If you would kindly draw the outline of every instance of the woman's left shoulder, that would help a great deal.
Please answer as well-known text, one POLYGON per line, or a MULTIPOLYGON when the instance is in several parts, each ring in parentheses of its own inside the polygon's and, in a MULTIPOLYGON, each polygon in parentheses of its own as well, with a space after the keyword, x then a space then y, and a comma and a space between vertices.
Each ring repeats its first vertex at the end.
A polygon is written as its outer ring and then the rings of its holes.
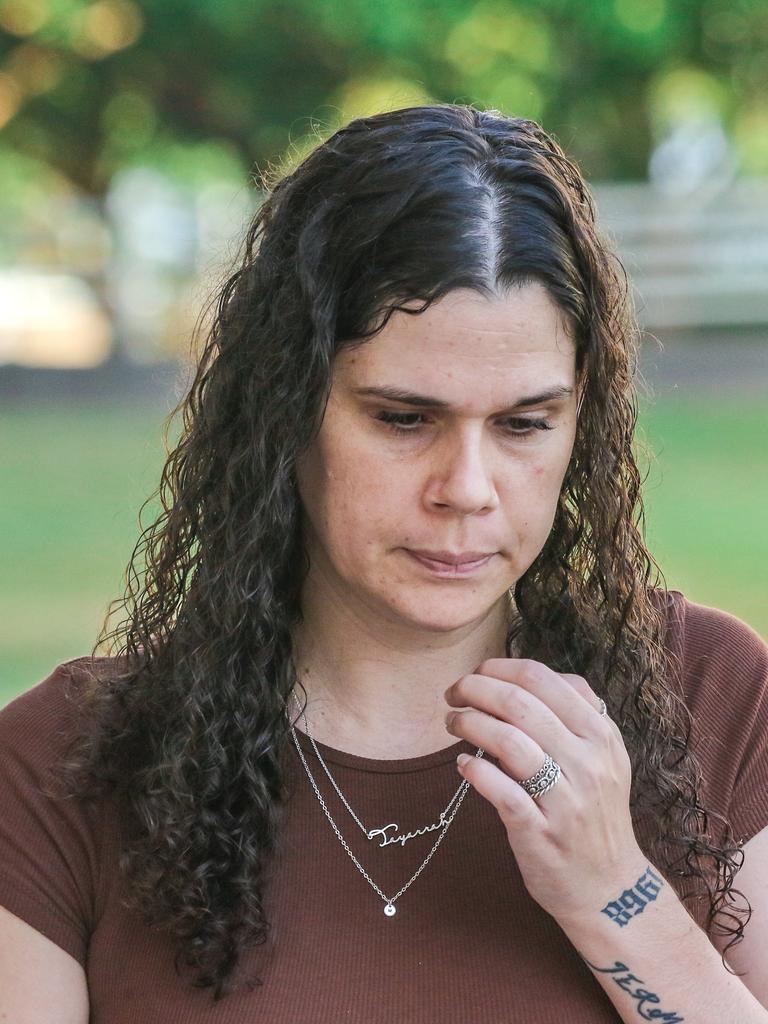
POLYGON ((728 816, 737 838, 746 841, 768 825, 768 644, 750 624, 727 610, 691 600, 679 591, 669 591, 667 647, 679 656, 680 676, 685 703, 691 713, 693 744, 700 759, 710 807, 728 816))
MULTIPOLYGON (((692 684, 695 680, 705 678, 733 684, 735 675, 746 685, 760 689, 768 688, 768 644, 752 625, 728 610, 692 600, 679 590, 668 590, 666 646, 680 657, 684 683, 692 684)), ((689 692, 690 685, 684 688, 689 692)))

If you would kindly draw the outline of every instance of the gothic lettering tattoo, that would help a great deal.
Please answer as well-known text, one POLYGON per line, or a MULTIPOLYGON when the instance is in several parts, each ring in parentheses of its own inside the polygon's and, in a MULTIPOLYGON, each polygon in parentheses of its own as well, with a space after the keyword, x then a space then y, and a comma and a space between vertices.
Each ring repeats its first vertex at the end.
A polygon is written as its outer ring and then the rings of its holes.
POLYGON ((642 987, 644 982, 631 973, 626 965, 618 961, 611 967, 600 968, 589 962, 583 955, 579 954, 592 970, 601 973, 605 973, 614 975, 612 980, 632 997, 638 1001, 637 1012, 641 1019, 646 1020, 664 1022, 664 1024, 680 1024, 686 1019, 674 1012, 666 1012, 656 1007, 661 1002, 658 995, 642 987))
POLYGON ((631 919, 641 913, 649 902, 654 901, 664 883, 663 879, 650 868, 638 879, 632 889, 625 889, 616 900, 609 902, 601 911, 621 927, 625 926, 631 919))

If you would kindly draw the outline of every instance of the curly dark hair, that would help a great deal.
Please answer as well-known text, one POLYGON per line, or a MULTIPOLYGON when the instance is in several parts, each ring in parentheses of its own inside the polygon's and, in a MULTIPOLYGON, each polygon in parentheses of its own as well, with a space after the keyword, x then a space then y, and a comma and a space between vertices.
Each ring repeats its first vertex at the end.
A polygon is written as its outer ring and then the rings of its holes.
POLYGON ((126 571, 124 596, 112 601, 91 656, 94 672, 82 690, 85 724, 61 762, 60 775, 69 793, 88 800, 114 795, 124 801, 129 822, 120 857, 130 902, 147 923, 169 929, 197 987, 213 989, 214 1002, 231 992, 243 950, 268 938, 264 898, 269 862, 278 855, 287 793, 284 756, 290 739, 289 695, 297 684, 291 646, 292 628, 301 621, 300 590, 308 568, 294 467, 322 423, 337 352, 375 337, 396 309, 416 315, 449 291, 465 287, 490 298, 516 285, 540 281, 566 317, 575 339, 577 375, 586 374, 585 398, 551 533, 539 555, 512 588, 515 609, 509 635, 523 656, 592 680, 621 729, 633 767, 631 814, 656 821, 655 862, 668 874, 694 880, 709 898, 708 931, 720 912, 738 924, 720 931, 741 941, 744 925, 725 908, 744 856, 726 818, 700 805, 701 768, 689 747, 691 715, 674 686, 676 668, 663 642, 671 600, 660 569, 644 544, 640 474, 633 456, 639 333, 624 268, 595 224, 594 203, 578 168, 538 123, 467 105, 439 104, 404 108, 354 120, 322 141, 289 173, 255 176, 264 193, 232 273, 204 311, 211 313, 191 385, 164 422, 167 458, 157 490, 164 511, 141 533, 126 571), (168 429, 180 410, 183 424, 177 445, 169 451, 168 429), (724 825, 722 846, 713 845, 712 815, 724 825), (116 607, 126 613, 118 626, 108 628, 116 607))

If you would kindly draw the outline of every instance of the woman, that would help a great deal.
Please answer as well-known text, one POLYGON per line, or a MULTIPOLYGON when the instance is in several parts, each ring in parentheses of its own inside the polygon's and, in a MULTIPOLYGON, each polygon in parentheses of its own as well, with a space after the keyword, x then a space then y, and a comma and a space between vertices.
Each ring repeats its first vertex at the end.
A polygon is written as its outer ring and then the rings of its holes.
POLYGON ((538 124, 464 106, 436 105, 394 111, 349 123, 273 186, 248 233, 242 265, 226 283, 183 410, 184 429, 162 475, 163 515, 143 534, 129 569, 125 620, 110 633, 111 654, 68 662, 1 712, 0 735, 10 766, 4 774, 2 933, 17 979, 33 946, 61 983, 55 995, 7 981, 1 1009, 39 1007, 37 1020, 126 1022, 551 1021, 767 1021, 766 920, 745 924, 730 906, 738 869, 763 901, 768 838, 768 647, 745 622, 650 582, 652 558, 635 523, 643 507, 633 453, 637 333, 620 264, 596 231, 591 197, 576 167, 538 124), (731 974, 720 954, 728 937, 745 976, 731 974))

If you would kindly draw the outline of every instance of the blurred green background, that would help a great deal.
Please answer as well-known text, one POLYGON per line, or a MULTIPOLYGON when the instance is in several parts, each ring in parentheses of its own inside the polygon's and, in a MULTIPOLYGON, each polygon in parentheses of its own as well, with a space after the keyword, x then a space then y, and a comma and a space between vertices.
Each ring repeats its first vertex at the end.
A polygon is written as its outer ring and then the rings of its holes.
POLYGON ((197 317, 232 259, 267 178, 278 176, 349 118, 425 102, 463 102, 537 120, 560 141, 594 186, 600 221, 631 275, 653 395, 641 400, 638 460, 648 471, 645 492, 648 541, 670 587, 741 617, 768 638, 768 140, 768 4, 763 0, 426 0, 283 2, 208 0, 0 0, 0 662, 0 703, 41 680, 57 662, 89 652, 110 600, 123 592, 122 574, 139 534, 138 508, 157 484, 164 457, 161 429, 197 317))
POLYGON ((746 173, 768 173, 768 7, 763 0, 390 0, 283 0, 95 0, 5 0, 0 5, 3 63, 0 91, 7 153, 55 168, 86 193, 103 196, 113 175, 127 164, 152 161, 186 177, 207 176, 228 165, 240 184, 255 160, 273 160, 308 129, 310 121, 339 122, 362 111, 435 99, 494 105, 508 113, 535 118, 558 135, 593 180, 643 179, 650 150, 676 122, 704 115, 721 118, 746 173))

